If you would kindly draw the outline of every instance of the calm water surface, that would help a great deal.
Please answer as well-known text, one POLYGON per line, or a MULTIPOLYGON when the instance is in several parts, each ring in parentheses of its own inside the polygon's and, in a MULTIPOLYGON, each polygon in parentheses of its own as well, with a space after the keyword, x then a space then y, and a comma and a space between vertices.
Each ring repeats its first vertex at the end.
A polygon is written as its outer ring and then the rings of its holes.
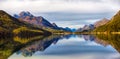
POLYGON ((10 55, 9 54, 8 59, 120 59, 120 55, 119 52, 120 46, 119 48, 118 44, 111 44, 111 42, 105 41, 98 38, 94 36, 90 35, 53 35, 51 36, 42 38, 39 40, 30 42, 29 44, 25 44, 29 42, 30 41, 25 41, 25 39, 19 39, 19 37, 14 38, 14 41, 20 44, 17 46, 20 47, 22 43, 22 47, 18 49, 18 47, 13 53, 13 49, 10 55))

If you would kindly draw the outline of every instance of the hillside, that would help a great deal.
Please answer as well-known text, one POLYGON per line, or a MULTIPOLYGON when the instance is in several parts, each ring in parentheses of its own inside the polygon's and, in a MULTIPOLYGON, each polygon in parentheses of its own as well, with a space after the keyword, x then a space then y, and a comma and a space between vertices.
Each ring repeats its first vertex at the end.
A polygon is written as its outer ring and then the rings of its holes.
POLYGON ((6 34, 10 33, 15 34, 19 34, 19 33, 24 32, 21 34, 25 33, 24 34, 29 32, 29 34, 32 33, 32 34, 35 33, 40 34, 51 33, 47 31, 36 27, 30 24, 25 23, 21 22, 17 19, 9 15, 9 14, 2 10, 0 10, 0 34, 3 35, 6 33, 6 34), (16 32, 17 32, 17 33, 16 33, 16 32))
POLYGON ((113 16, 111 20, 107 23, 106 24, 99 27, 94 30, 96 32, 120 32, 120 11, 114 16, 113 16))
POLYGON ((103 18, 103 19, 98 21, 94 23, 94 27, 96 28, 105 24, 108 22, 109 22, 109 20, 105 18, 103 18))

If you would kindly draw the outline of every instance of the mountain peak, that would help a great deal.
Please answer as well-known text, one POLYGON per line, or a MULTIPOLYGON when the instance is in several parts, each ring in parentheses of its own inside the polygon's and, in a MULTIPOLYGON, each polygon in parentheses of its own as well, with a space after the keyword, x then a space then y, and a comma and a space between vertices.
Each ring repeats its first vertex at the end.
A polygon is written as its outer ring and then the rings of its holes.
POLYGON ((110 21, 106 18, 103 18, 103 19, 96 22, 94 24, 96 28, 105 24, 110 21))
POLYGON ((18 14, 20 15, 14 14, 14 17, 20 20, 20 21, 24 21, 29 23, 32 24, 43 27, 47 27, 54 28, 52 24, 41 16, 33 16, 30 12, 26 11, 23 11, 18 14))
POLYGON ((30 12, 26 11, 22 11, 22 12, 18 14, 22 17, 30 16, 33 16, 30 12))
POLYGON ((21 13, 31 14, 30 13, 29 11, 23 11, 21 13))
POLYGON ((55 24, 57 23, 53 23, 51 24, 55 27, 59 27, 55 24))
POLYGON ((102 20, 109 20, 107 18, 103 18, 102 20))

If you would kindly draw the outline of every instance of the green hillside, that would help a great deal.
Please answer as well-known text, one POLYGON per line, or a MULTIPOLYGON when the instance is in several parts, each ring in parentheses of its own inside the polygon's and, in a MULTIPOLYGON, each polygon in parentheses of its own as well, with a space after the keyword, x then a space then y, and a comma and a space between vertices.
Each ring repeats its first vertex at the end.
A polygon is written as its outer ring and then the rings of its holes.
POLYGON ((120 11, 114 16, 113 16, 111 20, 107 23, 106 24, 99 27, 94 30, 94 32, 120 32, 120 11))

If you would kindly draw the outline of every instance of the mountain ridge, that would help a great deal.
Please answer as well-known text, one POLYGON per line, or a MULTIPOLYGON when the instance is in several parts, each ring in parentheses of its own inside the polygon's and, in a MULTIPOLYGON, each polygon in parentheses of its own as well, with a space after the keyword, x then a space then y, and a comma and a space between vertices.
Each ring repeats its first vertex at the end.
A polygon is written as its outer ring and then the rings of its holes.
POLYGON ((41 16, 35 16, 30 13, 31 12, 25 11, 23 11, 18 14, 20 15, 14 14, 15 19, 16 18, 19 19, 19 20, 24 22, 29 23, 32 25, 34 25, 38 27, 46 29, 44 28, 48 28, 54 31, 58 31, 56 30, 60 31, 63 31, 72 32, 72 29, 69 28, 69 31, 68 28, 63 28, 58 26, 54 23, 51 23, 43 17, 41 16))
POLYGON ((120 22, 120 12, 119 10, 116 14, 116 15, 113 16, 109 22, 104 25, 101 26, 95 29, 94 31, 99 32, 109 32, 107 33, 112 32, 119 32, 120 30, 120 24, 119 26, 120 22))

